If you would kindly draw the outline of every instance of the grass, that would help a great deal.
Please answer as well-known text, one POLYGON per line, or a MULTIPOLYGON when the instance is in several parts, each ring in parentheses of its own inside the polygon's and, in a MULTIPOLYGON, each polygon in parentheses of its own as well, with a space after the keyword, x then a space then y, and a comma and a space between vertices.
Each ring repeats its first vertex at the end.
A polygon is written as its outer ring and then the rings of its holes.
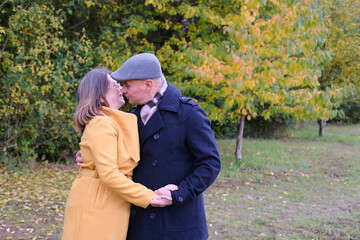
POLYGON ((218 142, 222 157, 223 169, 215 184, 207 190, 205 199, 207 208, 210 235, 210 239, 360 239, 360 187, 359 183, 360 157, 360 128, 358 124, 351 126, 327 126, 324 138, 317 137, 317 127, 309 127, 294 130, 290 138, 279 140, 245 139, 243 146, 243 161, 239 163, 234 161, 235 140, 222 140, 218 142))
MULTIPOLYGON (((234 161, 235 140, 218 140, 222 161, 222 170, 216 181, 204 194, 209 230, 209 239, 349 239, 360 239, 360 156, 360 125, 338 126, 328 125, 325 130, 325 137, 321 138, 317 136, 318 130, 316 126, 295 129, 288 138, 279 140, 244 139, 243 148, 243 159, 241 163, 234 161)), ((71 183, 77 174, 76 166, 45 164, 39 166, 34 171, 13 173, 5 172, 0 173, 0 239, 60 239, 62 228, 62 220, 65 202, 71 183)))

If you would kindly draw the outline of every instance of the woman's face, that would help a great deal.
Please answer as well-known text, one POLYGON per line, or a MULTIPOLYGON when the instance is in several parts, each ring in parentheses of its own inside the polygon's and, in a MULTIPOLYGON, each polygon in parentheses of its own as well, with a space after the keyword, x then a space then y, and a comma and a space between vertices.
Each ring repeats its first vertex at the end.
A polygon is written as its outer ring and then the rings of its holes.
POLYGON ((109 74, 107 74, 107 78, 109 83, 109 87, 105 95, 105 98, 110 108, 114 109, 118 109, 125 104, 125 101, 121 92, 121 88, 122 88, 114 79, 113 80, 109 74))

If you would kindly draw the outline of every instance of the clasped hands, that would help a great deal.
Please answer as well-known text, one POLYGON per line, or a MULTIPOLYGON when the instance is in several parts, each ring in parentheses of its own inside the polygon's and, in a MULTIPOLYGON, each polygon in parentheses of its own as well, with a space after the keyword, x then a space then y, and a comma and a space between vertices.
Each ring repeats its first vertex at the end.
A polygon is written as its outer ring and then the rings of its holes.
POLYGON ((154 207, 164 207, 170 205, 174 204, 173 203, 171 195, 171 191, 179 190, 177 189, 179 188, 175 185, 173 184, 169 184, 165 186, 154 191, 154 193, 152 201, 150 203, 151 206, 154 207))

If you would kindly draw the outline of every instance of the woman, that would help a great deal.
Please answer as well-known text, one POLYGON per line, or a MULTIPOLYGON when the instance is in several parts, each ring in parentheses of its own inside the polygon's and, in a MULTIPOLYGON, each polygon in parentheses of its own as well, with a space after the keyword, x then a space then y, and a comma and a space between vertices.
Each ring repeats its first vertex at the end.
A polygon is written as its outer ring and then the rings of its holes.
MULTIPOLYGON (((108 69, 95 68, 84 77, 78 88, 78 102, 74 116, 74 123, 76 131, 83 134, 80 144, 82 158, 84 162, 81 166, 81 175, 76 178, 72 185, 69 197, 66 204, 63 235, 63 240, 90 239, 114 239, 119 240, 126 239, 131 203, 141 207, 145 208, 151 203, 167 196, 160 196, 144 186, 133 182, 132 177, 133 169, 137 166, 139 159, 139 143, 137 125, 137 120, 135 115, 116 110, 125 104, 121 91, 121 86, 110 77, 108 69)), ((167 186, 174 191, 176 186, 167 186)))

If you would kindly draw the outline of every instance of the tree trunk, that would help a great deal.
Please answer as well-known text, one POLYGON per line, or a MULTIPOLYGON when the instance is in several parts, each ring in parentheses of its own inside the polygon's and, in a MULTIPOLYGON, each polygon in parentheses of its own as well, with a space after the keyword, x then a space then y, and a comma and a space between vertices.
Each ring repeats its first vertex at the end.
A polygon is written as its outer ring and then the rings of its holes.
POLYGON ((245 119, 245 115, 242 115, 239 129, 237 138, 235 154, 235 157, 237 161, 241 161, 242 159, 242 144, 244 128, 245 119))
POLYGON ((326 125, 326 120, 317 119, 319 120, 317 121, 319 125, 319 136, 322 137, 324 136, 324 129, 326 125))

